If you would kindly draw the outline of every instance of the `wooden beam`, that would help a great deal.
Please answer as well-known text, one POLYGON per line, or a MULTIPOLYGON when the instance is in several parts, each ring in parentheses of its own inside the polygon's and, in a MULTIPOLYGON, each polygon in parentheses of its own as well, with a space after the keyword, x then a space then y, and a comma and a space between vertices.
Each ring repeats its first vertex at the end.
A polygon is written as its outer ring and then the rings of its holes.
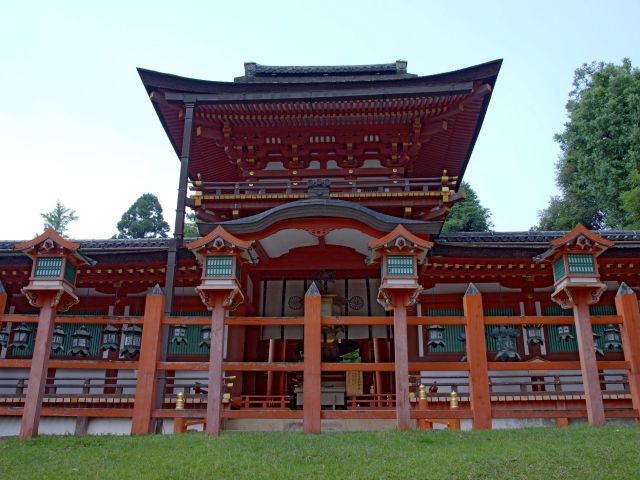
POLYGON ((491 407, 485 334, 482 297, 480 293, 472 283, 469 287, 463 298, 463 307, 466 320, 466 333, 467 355, 469 367, 469 385, 474 429, 488 429, 492 428, 491 407))
MULTIPOLYGON (((134 370, 138 368, 138 361, 104 360, 50 360, 48 364, 49 368, 58 369, 105 369, 128 370, 134 370)), ((30 368, 32 360, 27 358, 25 359, 0 359, 0 369, 5 368, 30 368)))
MULTIPOLYGON (((623 320, 621 327, 621 333, 623 344, 623 350, 625 358, 629 365, 628 377, 630 394, 631 394, 633 408, 640 413, 640 310, 638 306, 638 300, 636 294, 624 283, 621 285, 615 300, 617 311, 619 315, 623 320)), ((640 419, 636 418, 636 424, 640 423, 640 419)))
POLYGON ((135 435, 147 434, 151 432, 151 416, 156 396, 158 379, 157 372, 157 365, 160 359, 162 340, 162 321, 165 303, 165 298, 158 285, 146 298, 144 317, 136 383, 134 407, 132 418, 131 433, 135 435))
POLYGON ((321 296, 315 283, 311 284, 304 298, 304 361, 303 394, 304 413, 303 418, 303 432, 316 434, 321 432, 321 296))
POLYGON ((45 292, 40 292, 40 311, 38 319, 38 324, 31 363, 20 431, 20 439, 26 439, 37 436, 38 432, 43 395, 45 388, 52 337, 56 315, 55 292, 45 292))

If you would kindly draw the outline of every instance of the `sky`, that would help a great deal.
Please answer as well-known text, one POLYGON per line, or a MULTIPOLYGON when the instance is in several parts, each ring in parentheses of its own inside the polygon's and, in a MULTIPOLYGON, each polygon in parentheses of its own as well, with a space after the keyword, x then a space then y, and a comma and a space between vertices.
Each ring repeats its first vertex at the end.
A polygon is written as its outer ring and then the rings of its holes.
POLYGON ((42 212, 50 211, 58 200, 75 210, 79 219, 68 228, 71 239, 111 238, 122 215, 143 192, 158 195, 170 226, 174 221, 179 163, 138 77, 136 67, 210 80, 229 81, 243 73, 243 62, 250 61, 270 65, 329 65, 387 63, 400 59, 407 60, 409 73, 427 75, 459 69, 499 58, 505 59, 465 177, 477 192, 483 205, 491 210, 495 231, 525 231, 537 222, 537 214, 557 192, 553 170, 560 151, 552 136, 561 131, 566 120, 565 105, 575 69, 587 61, 619 62, 626 56, 640 66, 640 1, 463 1, 348 1, 296 2, 262 1, 222 2, 193 0, 188 2, 123 2, 17 1, 3 3, 0 47, 0 239, 28 239, 43 231, 42 212))

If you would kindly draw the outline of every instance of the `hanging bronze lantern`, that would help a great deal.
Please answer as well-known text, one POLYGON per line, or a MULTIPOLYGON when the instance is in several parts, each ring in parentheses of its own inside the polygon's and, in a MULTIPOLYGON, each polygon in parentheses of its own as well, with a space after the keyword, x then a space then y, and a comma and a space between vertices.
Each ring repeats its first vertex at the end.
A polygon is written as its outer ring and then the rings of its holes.
POLYGON ((456 341, 457 340, 463 344, 464 354, 460 361, 463 362, 467 361, 466 344, 466 333, 464 330, 456 337, 456 341))
POLYGON ((56 325, 52 335, 51 347, 51 351, 56 353, 64 351, 64 340, 67 334, 60 325, 56 325))
POLYGON ((29 326, 25 323, 20 323, 14 330, 13 343, 9 346, 15 349, 23 350, 27 349, 30 340, 30 336, 32 332, 29 326))
POLYGON ((623 349, 621 337, 620 333, 617 327, 612 324, 608 324, 604 331, 604 350, 613 351, 620 351, 623 349))
POLYGON ((122 329, 123 339, 123 346, 120 352, 123 355, 128 355, 132 357, 136 356, 140 351, 141 341, 142 328, 137 325, 129 325, 122 329))
POLYGON ((598 339, 602 337, 602 335, 598 333, 594 332, 592 332, 593 336, 595 353, 601 356, 605 356, 603 350, 599 347, 598 343, 598 339))
POLYGON ((200 348, 204 347, 209 348, 210 348, 211 340, 211 326, 204 326, 200 329, 200 333, 201 341, 199 345, 200 348))
POLYGON ((106 325, 102 332, 102 337, 101 341, 100 350, 105 351, 117 351, 119 347, 118 335, 119 331, 118 328, 112 325, 106 325))
POLYGON ((429 325, 427 328, 428 335, 428 339, 427 346, 432 347, 446 347, 446 343, 444 340, 444 334, 445 328, 441 325, 429 325))
POLYGON ((175 325, 173 328, 173 335, 171 343, 178 344, 188 344, 187 335, 187 325, 175 325))
POLYGON ((72 345, 69 353, 74 356, 78 355, 85 356, 89 356, 89 352, 90 342, 93 336, 90 331, 88 331, 85 325, 81 325, 72 335, 72 345))
POLYGON ((521 360, 521 358, 517 351, 517 344, 515 338, 521 335, 519 331, 512 327, 499 326, 493 329, 491 335, 495 339, 497 354, 494 360, 515 360, 513 359, 521 360))
POLYGON ((527 340, 529 344, 540 345, 544 345, 543 329, 542 325, 526 325, 525 327, 527 335, 527 340))
POLYGON ((559 325, 557 326, 557 330, 558 336, 560 341, 569 341, 574 339, 574 335, 571 332, 571 327, 568 325, 559 325))
POLYGON ((7 348, 10 336, 10 332, 8 326, 7 328, 0 330, 0 347, 7 348))

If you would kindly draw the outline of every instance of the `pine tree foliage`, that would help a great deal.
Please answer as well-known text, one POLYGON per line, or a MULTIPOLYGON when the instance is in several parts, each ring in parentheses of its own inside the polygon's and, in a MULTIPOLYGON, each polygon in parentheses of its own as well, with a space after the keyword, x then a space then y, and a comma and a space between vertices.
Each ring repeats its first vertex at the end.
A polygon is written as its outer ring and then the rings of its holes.
POLYGON ((42 213, 40 214, 44 220, 44 230, 51 228, 61 235, 66 237, 66 232, 70 223, 80 218, 75 214, 75 210, 68 208, 61 203, 58 199, 54 208, 50 212, 42 213))
POLYGON ((117 225, 118 233, 116 238, 166 238, 169 231, 169 226, 163 217, 162 208, 157 197, 150 193, 145 193, 139 197, 123 215, 117 225))
POLYGON ((490 221, 491 213, 489 209, 482 206, 476 193, 471 187, 468 182, 463 181, 459 191, 466 193, 466 198, 455 205, 451 210, 444 224, 442 232, 469 232, 473 231, 478 232, 490 231, 493 226, 492 222, 490 221))

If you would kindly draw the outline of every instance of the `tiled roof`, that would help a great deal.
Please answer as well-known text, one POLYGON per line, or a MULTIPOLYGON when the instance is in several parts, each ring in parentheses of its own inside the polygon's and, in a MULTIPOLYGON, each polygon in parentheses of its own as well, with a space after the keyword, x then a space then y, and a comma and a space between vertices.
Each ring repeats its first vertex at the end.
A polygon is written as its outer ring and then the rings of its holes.
MULTIPOLYGON (((435 242, 438 244, 464 244, 470 246, 474 244, 480 244, 484 245, 497 244, 503 245, 516 244, 520 246, 546 247, 551 240, 558 238, 566 234, 566 231, 527 231, 523 232, 455 232, 443 233, 436 237, 435 242)), ((618 243, 631 242, 636 243, 640 242, 640 231, 633 230, 623 231, 594 231, 599 235, 607 239, 618 243)))

